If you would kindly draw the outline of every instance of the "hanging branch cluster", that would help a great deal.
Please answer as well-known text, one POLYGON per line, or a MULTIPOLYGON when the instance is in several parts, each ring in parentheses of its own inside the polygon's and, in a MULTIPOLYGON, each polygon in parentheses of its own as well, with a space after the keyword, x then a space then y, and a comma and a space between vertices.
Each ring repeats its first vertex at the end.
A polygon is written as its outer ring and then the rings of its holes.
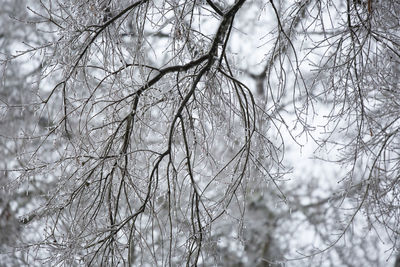
MULTIPOLYGON (((233 265, 232 258, 246 255, 235 263, 253 266, 264 263, 276 264, 289 259, 310 259, 326 253, 333 263, 338 257, 344 265, 379 262, 378 257, 364 261, 351 259, 341 242, 351 240, 356 252, 370 250, 355 243, 361 236, 351 229, 362 217, 370 228, 384 227, 394 248, 398 247, 399 203, 399 115, 400 39, 399 32, 400 4, 393 0, 265 1, 174 0, 170 1, 126 0, 41 0, 29 2, 28 13, 6 14, 27 23, 13 31, 0 26, 0 58, 4 89, 0 90, 0 115, 8 119, 0 121, 0 156, 7 159, 0 167, 5 170, 3 187, 15 194, 0 192, 0 216, 0 223, 17 232, 30 232, 23 241, 25 251, 41 262, 71 265, 148 266, 212 265, 225 260, 233 265), (286 149, 301 145, 303 136, 312 141, 322 150, 337 151, 333 159, 345 174, 322 196, 317 188, 319 177, 299 177, 301 182, 283 183, 281 178, 293 177, 284 166, 286 149), (292 236, 301 228, 314 233, 321 245, 318 250, 305 246, 300 258, 292 236), (23 40, 29 47, 20 51, 10 47, 23 40), (30 212, 19 218, 19 227, 11 227, 22 210, 30 212)), ((296 168, 297 159, 288 159, 296 168)), ((0 11, 0 24, 5 19, 0 11)))

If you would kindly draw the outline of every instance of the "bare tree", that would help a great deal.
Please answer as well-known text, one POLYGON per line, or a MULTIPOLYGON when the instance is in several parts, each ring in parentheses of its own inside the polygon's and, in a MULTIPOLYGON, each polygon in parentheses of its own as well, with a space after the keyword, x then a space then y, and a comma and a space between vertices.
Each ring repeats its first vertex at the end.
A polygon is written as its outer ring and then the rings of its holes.
MULTIPOLYGON (((2 154, 13 144, 14 152, 4 160, 4 188, 12 192, 1 211, 8 214, 19 193, 29 190, 28 205, 23 205, 24 216, 19 217, 18 232, 24 233, 18 245, 26 253, 20 260, 49 265, 170 266, 180 265, 277 266, 304 261, 320 266, 319 256, 327 267, 339 263, 348 266, 382 265, 387 258, 367 252, 377 246, 378 237, 389 240, 393 252, 398 248, 399 200, 398 194, 399 172, 398 144, 399 140, 399 32, 400 4, 395 1, 250 1, 240 0, 233 1, 63 0, 29 1, 26 16, 14 15, 20 23, 8 32, 0 32, 8 41, 2 45, 2 74, 1 108, 4 112, 4 124, 17 130, 2 132, 2 154), (343 170, 338 179, 339 185, 331 185, 321 196, 315 177, 299 177, 295 185, 283 182, 290 176, 290 165, 296 167, 298 163, 285 161, 287 147, 302 146, 306 137, 321 150, 338 151, 323 159, 333 161, 343 170), (315 235, 315 247, 303 246, 300 237, 293 238, 300 229, 315 235), (12 93, 13 77, 27 89, 12 93), (14 122, 17 112, 23 114, 20 125, 14 122), (9 50, 22 40, 24 48, 9 50), (362 242, 366 232, 371 234, 369 241, 362 242), (17 185, 28 183, 33 191, 17 185), (377 235, 384 228, 387 236, 377 235)), ((11 0, 6 7, 18 7, 11 0)))

